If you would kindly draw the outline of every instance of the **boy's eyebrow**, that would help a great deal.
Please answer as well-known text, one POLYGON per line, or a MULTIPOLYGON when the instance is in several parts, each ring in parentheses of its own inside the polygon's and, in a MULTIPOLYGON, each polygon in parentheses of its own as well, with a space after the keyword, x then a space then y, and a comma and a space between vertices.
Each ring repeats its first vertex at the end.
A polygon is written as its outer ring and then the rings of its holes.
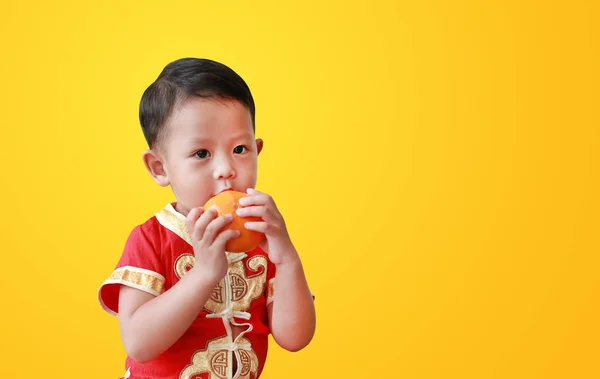
MULTIPOLYGON (((189 144, 195 145, 196 144, 201 144, 210 143, 214 142, 214 139, 206 137, 193 137, 188 140, 189 144)), ((253 137, 252 133, 241 133, 230 138, 235 140, 247 138, 253 139, 253 137)))
POLYGON ((249 133, 245 132, 247 133, 242 133, 233 137, 233 139, 239 139, 248 138, 253 139, 253 134, 251 133, 249 133))
POLYGON ((212 142, 212 139, 208 138, 200 137, 195 137, 190 139, 187 141, 191 144, 200 144, 210 142, 212 142))

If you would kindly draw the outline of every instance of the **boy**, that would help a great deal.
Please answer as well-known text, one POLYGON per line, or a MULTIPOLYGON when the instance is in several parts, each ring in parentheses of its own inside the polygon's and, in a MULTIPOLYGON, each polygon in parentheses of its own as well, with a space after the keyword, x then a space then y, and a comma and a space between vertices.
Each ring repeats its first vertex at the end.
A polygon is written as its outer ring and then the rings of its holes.
POLYGON ((140 122, 150 149, 143 153, 144 164, 153 179, 161 186, 170 185, 176 199, 143 224, 133 229, 126 243, 123 254, 115 270, 99 289, 99 300, 106 311, 118 315, 121 334, 126 352, 126 378, 178 378, 183 379, 212 378, 259 378, 265 362, 269 332, 280 346, 290 351, 300 350, 312 340, 316 324, 313 298, 306 281, 300 259, 288 235, 284 220, 271 197, 254 189, 257 175, 257 157, 263 147, 263 141, 255 138, 255 105, 250 91, 243 79, 225 65, 205 59, 186 58, 168 64, 156 80, 143 94, 140 105, 140 122), (227 190, 247 191, 248 196, 240 200, 239 216, 257 216, 263 221, 246 223, 246 228, 264 233, 266 238, 259 248, 245 253, 225 253, 225 244, 240 232, 222 229, 233 219, 230 215, 217 216, 215 209, 202 210, 208 198, 227 190))

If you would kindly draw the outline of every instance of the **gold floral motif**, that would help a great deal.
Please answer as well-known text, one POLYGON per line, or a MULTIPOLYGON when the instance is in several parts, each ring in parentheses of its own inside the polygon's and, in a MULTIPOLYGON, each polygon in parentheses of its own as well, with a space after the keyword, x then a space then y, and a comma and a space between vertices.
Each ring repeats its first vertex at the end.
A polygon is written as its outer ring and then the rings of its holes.
MULTIPOLYGON (((228 350, 218 349, 218 345, 227 345, 228 338, 225 336, 209 341, 205 350, 196 351, 192 357, 191 363, 184 368, 179 375, 179 379, 191 379, 198 375, 208 373, 208 379, 224 379, 228 378, 229 354, 228 350)), ((251 348, 248 350, 242 349, 238 349, 240 360, 239 368, 240 374, 237 379, 247 379, 256 378, 258 372, 259 362, 258 358, 255 352, 251 348)), ((250 346, 250 341, 243 337, 239 339, 238 344, 243 345, 250 346)))
MULTIPOLYGON (((265 256, 258 255, 248 259, 246 265, 254 274, 247 275, 245 266, 243 261, 234 262, 230 264, 228 272, 228 279, 232 311, 247 311, 250 307, 251 302, 264 294, 267 271, 267 260, 265 256)), ((225 299, 227 290, 224 279, 222 279, 205 305, 205 309, 213 313, 219 313, 225 310, 227 302, 217 301, 217 299, 225 299)))
MULTIPOLYGON (((267 270, 267 260, 265 256, 257 255, 247 260, 246 265, 253 274, 247 275, 245 266, 243 261, 235 261, 229 264, 227 278, 229 289, 226 288, 225 277, 220 280, 213 290, 204 308, 208 311, 214 313, 222 312, 227 306, 226 302, 227 290, 230 290, 230 298, 232 307, 232 311, 244 311, 248 310, 252 301, 257 298, 263 295, 265 286, 267 270)), ((180 279, 194 266, 195 258, 192 254, 187 253, 179 256, 174 263, 174 269, 177 276, 180 279)))
POLYGON ((195 257, 191 254, 187 253, 179 256, 176 260, 174 264, 175 268, 175 272, 178 278, 180 279, 193 267, 195 262, 195 257))
POLYGON ((224 301, 223 297, 222 297, 224 281, 222 279, 213 289, 211 293, 210 298, 211 299, 218 303, 223 303, 224 301))
POLYGON ((227 379, 228 363, 228 353, 226 350, 222 350, 216 352, 213 356, 210 362, 210 366, 214 374, 218 377, 222 379, 227 379))
POLYGON ((240 378, 250 378, 249 374, 251 373, 255 376, 257 375, 259 362, 254 352, 253 351, 239 350, 240 359, 241 363, 240 373, 240 378))
POLYGON ((240 276, 236 274, 230 274, 231 300, 234 301, 238 301, 242 299, 247 292, 248 289, 245 280, 240 276))

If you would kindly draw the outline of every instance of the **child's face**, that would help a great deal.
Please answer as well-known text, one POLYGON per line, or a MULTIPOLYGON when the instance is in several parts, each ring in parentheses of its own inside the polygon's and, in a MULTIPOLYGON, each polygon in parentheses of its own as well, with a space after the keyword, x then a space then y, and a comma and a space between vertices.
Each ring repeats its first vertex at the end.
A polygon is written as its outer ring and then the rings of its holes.
POLYGON ((262 140, 255 140, 250 113, 239 101, 212 99, 203 99, 198 97, 187 100, 176 108, 166 126, 166 137, 162 147, 162 162, 166 178, 172 189, 177 200, 176 210, 185 215, 193 208, 203 206, 208 199, 225 190, 230 189, 245 192, 247 188, 255 188, 257 173, 257 156, 262 148, 262 140))

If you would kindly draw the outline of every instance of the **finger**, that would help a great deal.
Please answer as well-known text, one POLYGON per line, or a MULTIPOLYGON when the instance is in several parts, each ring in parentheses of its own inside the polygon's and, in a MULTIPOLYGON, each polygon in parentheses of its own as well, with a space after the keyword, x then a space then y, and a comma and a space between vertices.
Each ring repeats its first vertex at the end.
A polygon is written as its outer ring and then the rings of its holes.
POLYGON ((246 193, 250 195, 254 195, 264 193, 262 192, 261 192, 253 188, 248 188, 246 191, 246 193))
POLYGON ((214 240, 213 245, 223 249, 228 241, 234 238, 235 238, 239 237, 240 233, 238 230, 230 229, 226 230, 225 230, 218 234, 218 235, 214 240))
POLYGON ((257 232, 267 233, 270 227, 268 223, 266 222, 246 222, 244 225, 246 229, 250 230, 259 231, 257 232))
POLYGON ((240 198, 239 203, 242 207, 253 205, 265 205, 273 202, 271 197, 269 195, 262 193, 258 193, 256 194, 250 195, 240 198))
POLYGON ((258 217, 263 218, 266 216, 267 212, 267 208, 264 206, 249 206, 247 207, 239 208, 236 210, 236 214, 241 217, 258 217))
POLYGON ((204 212, 203 208, 199 207, 200 208, 194 208, 190 211, 186 217, 186 225, 188 233, 192 234, 194 227, 195 224, 197 220, 204 212))
POLYGON ((218 233, 228 224, 232 222, 233 218, 232 214, 226 214, 211 221, 205 229, 204 234, 202 239, 208 244, 212 244, 218 233))
POLYGON ((197 220, 194 226, 192 237, 192 241, 197 241, 202 240, 207 226, 211 221, 217 217, 218 213, 214 208, 210 208, 201 215, 197 220))

